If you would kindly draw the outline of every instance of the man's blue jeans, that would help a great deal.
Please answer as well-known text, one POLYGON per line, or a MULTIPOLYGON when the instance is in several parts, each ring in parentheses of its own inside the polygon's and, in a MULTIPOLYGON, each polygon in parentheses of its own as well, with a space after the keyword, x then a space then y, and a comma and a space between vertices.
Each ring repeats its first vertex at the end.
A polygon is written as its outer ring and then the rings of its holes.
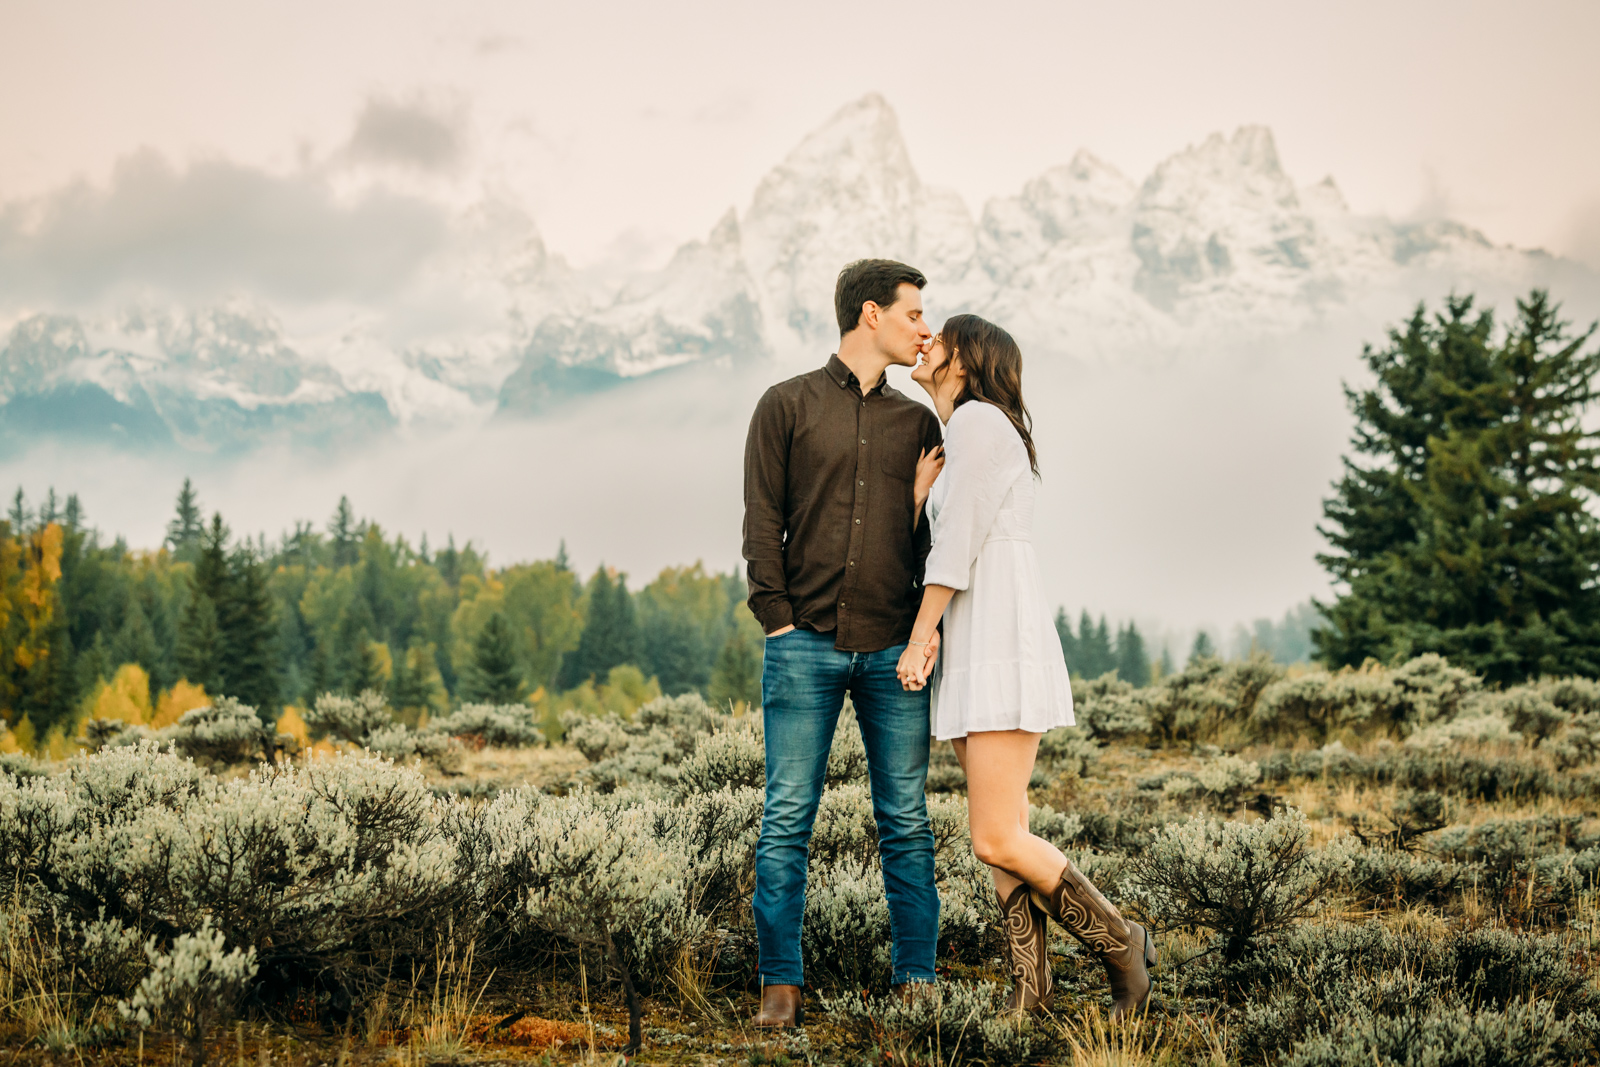
POLYGON ((929 692, 907 692, 897 679, 896 668, 904 643, 878 652, 857 654, 834 649, 835 634, 797 629, 766 641, 762 682, 766 764, 766 800, 756 856, 756 884, 753 905, 759 945, 762 984, 804 984, 800 944, 807 875, 808 844, 820 801, 831 743, 846 693, 851 695, 865 747, 891 926, 893 982, 933 982, 939 911, 934 875, 934 846, 924 793, 930 745, 929 692))

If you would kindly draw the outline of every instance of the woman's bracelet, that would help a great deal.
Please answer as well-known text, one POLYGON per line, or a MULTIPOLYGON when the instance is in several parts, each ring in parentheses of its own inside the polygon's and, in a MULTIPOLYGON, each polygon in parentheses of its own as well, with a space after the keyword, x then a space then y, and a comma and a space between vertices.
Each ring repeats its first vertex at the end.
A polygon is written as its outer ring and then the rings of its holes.
POLYGON ((918 645, 925 646, 929 644, 929 641, 920 641, 908 640, 907 645, 918 645))

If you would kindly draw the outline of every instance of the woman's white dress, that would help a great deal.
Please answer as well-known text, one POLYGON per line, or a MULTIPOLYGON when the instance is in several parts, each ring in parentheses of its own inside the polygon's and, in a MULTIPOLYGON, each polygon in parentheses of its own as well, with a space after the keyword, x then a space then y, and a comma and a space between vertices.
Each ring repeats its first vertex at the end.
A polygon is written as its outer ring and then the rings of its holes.
POLYGON ((944 740, 974 732, 1018 729, 1040 733, 1074 723, 1070 683, 1062 649, 1044 593, 1031 536, 1037 487, 1022 439, 999 407, 971 400, 957 408, 946 427, 944 470, 931 488, 927 504, 933 540, 923 581, 957 589, 945 613, 941 651, 931 683, 931 717, 934 738, 944 740))

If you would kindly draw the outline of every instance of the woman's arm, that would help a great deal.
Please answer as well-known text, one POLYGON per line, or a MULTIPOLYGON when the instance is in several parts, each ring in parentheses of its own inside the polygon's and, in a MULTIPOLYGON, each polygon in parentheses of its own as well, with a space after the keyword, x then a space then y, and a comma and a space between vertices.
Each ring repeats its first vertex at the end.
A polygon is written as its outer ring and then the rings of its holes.
POLYGON ((945 585, 927 585, 924 590, 924 597, 907 647, 897 664, 897 673, 906 689, 919 690, 924 687, 937 659, 939 644, 938 623, 957 590, 945 585))
POLYGON ((937 446, 931 449, 925 449, 920 452, 914 480, 914 507, 913 530, 917 528, 928 496, 944 465, 943 446, 937 446))

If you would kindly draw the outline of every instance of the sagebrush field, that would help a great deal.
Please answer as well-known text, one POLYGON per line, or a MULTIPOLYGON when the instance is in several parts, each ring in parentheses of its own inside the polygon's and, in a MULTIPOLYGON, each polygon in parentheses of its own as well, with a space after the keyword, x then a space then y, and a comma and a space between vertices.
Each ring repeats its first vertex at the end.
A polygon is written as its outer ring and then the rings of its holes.
POLYGON ((1074 942, 1053 929, 1059 997, 1052 1014, 1007 1019, 995 896, 968 843, 961 774, 947 745, 936 747, 927 787, 939 854, 941 996, 907 1005, 887 999, 888 927, 860 738, 848 714, 840 724, 812 846, 805 932, 809 1025, 785 1036, 753 1032, 755 939, 748 909, 763 782, 760 714, 687 697, 655 699, 629 718, 567 715, 557 741, 522 706, 467 706, 418 730, 395 721, 380 697, 324 698, 304 715, 314 747, 262 724, 250 708, 221 700, 162 730, 93 723, 86 754, 50 763, 7 755, 0 778, 0 1001, 10 1062, 336 1064, 515 1061, 612 1062, 637 1038, 644 1061, 879 1064, 1572 1064, 1600 1062, 1600 987, 1595 954, 1600 846, 1600 683, 1570 678, 1496 690, 1431 655, 1396 667, 1334 673, 1205 658, 1140 690, 1109 677, 1076 686, 1079 726, 1045 736, 1033 792, 1033 829, 1060 844, 1120 905, 1159 931, 1162 960, 1148 1014, 1110 1026, 1102 973, 1074 942))

